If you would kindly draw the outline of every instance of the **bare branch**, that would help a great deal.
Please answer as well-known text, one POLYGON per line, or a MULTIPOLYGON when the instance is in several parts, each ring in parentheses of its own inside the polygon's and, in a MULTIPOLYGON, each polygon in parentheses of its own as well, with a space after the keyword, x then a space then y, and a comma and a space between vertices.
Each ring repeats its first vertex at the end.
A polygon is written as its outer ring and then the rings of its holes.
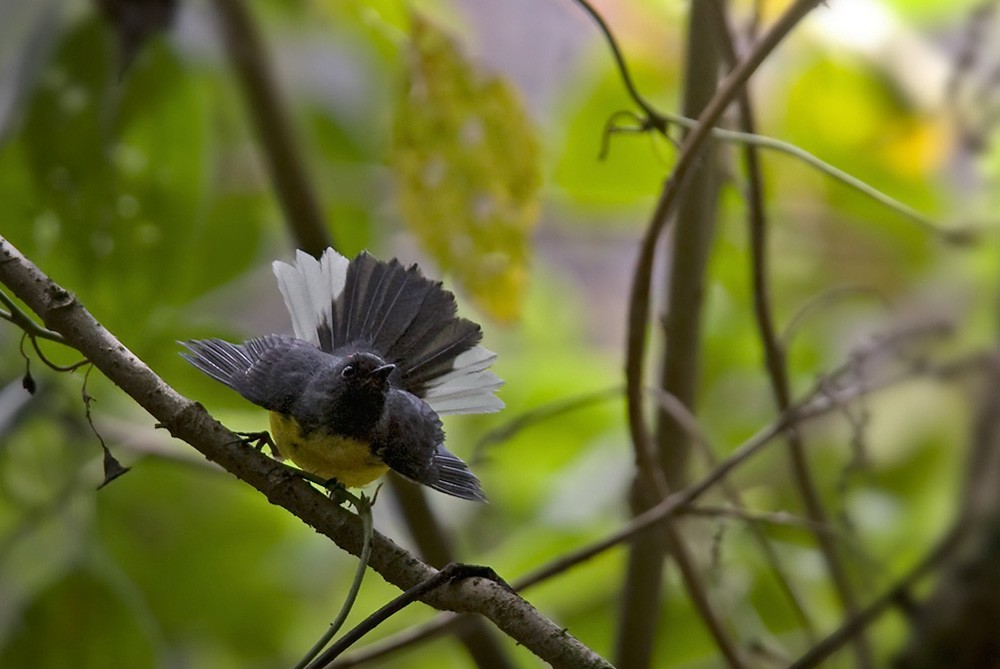
POLYGON ((929 553, 903 577, 870 604, 845 621, 842 626, 792 664, 789 669, 807 669, 817 666, 846 643, 853 639, 890 607, 899 602, 914 585, 931 570, 939 566, 954 553, 961 544, 966 528, 961 524, 955 524, 929 553))
MULTIPOLYGON (((259 490, 271 503, 281 506, 355 556, 361 553, 364 538, 360 518, 337 505, 278 462, 244 446, 236 436, 212 418, 204 408, 178 394, 99 323, 70 292, 54 283, 7 241, 0 236, 0 281, 41 318, 45 326, 61 334, 105 375, 148 412, 176 438, 181 439, 237 477, 259 490)), ((430 592, 421 600, 437 609, 479 613, 493 621, 500 629, 555 667, 609 667, 608 663, 559 626, 544 617, 527 602, 491 580, 472 578, 430 592)), ((370 566, 392 584, 405 590, 433 577, 438 572, 376 532, 370 566)))
MULTIPOLYGON (((723 80, 699 117, 699 125, 685 137, 673 172, 665 185, 641 244, 632 282, 629 301, 625 368, 627 385, 628 424, 637 461, 638 479, 648 493, 655 492, 660 499, 668 488, 662 478, 663 473, 653 455, 655 448, 646 418, 643 397, 647 329, 649 322, 653 265, 659 237, 677 207, 682 189, 694 168, 711 133, 712 128, 752 74, 800 20, 818 4, 818 0, 796 0, 772 28, 756 45, 747 58, 723 80)), ((731 665, 739 666, 740 660, 726 645, 725 636, 717 625, 705 599, 699 595, 699 578, 688 561, 676 530, 668 523, 664 523, 663 532, 672 548, 692 600, 716 638, 731 665)))
MULTIPOLYGON (((914 367, 875 382, 832 388, 827 393, 818 386, 803 397, 792 409, 739 446, 696 484, 676 493, 605 537, 558 558, 513 581, 511 585, 520 592, 563 573, 623 543, 636 533, 647 530, 667 517, 678 515, 692 508, 694 502, 722 481, 736 469, 776 440, 790 424, 801 426, 812 420, 841 410, 845 404, 922 376, 928 376, 946 381, 956 376, 979 371, 995 363, 996 354, 972 354, 941 365, 914 367)), ((363 659, 376 659, 410 645, 429 639, 463 624, 464 617, 443 613, 438 618, 416 630, 408 630, 363 653, 363 659)), ((343 666, 355 666, 353 659, 345 658, 343 666)), ((884 339, 895 341, 905 338, 900 334, 884 339)), ((830 377, 839 376, 839 370, 832 370, 830 377)))
MULTIPOLYGON (((744 164, 748 180, 746 194, 751 262, 751 290, 754 314, 764 354, 766 369, 777 409, 782 413, 788 410, 792 402, 786 355, 774 323, 769 286, 768 227, 764 203, 764 184, 759 158, 755 147, 747 145, 743 147, 744 164)), ((796 427, 789 427, 786 434, 793 483, 804 506, 809 519, 817 529, 815 534, 834 588, 847 615, 852 616, 857 613, 858 605, 854 587, 849 578, 836 542, 830 534, 818 529, 829 527, 830 522, 806 457, 804 439, 796 427)), ((736 98, 743 132, 753 133, 755 129, 754 115, 746 88, 741 88, 736 98)), ((855 647, 859 668, 871 667, 873 663, 872 651, 866 636, 862 634, 855 637, 855 647)), ((726 18, 720 0, 713 0, 710 5, 724 31, 729 34, 726 18)), ((732 41, 728 38, 725 42, 727 60, 732 68, 736 66, 737 58, 732 41)))

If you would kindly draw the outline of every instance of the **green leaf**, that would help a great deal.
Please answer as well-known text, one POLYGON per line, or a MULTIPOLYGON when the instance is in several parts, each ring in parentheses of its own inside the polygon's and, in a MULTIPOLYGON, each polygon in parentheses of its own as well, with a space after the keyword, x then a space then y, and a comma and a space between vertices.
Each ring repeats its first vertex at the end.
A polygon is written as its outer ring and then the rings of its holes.
POLYGON ((453 273, 478 306, 498 321, 518 319, 528 272, 530 233, 538 217, 537 196, 540 184, 537 141, 526 114, 514 91, 500 78, 484 74, 468 63, 450 39, 428 21, 415 16, 412 23, 409 68, 403 95, 396 114, 391 161, 398 178, 400 207, 406 223, 444 270, 453 273))
POLYGON ((260 232, 267 214, 262 193, 252 177, 232 167, 243 138, 230 129, 224 97, 210 78, 193 76, 163 41, 152 42, 123 82, 116 81, 112 36, 95 16, 76 23, 67 31, 30 102, 23 128, 0 155, 0 175, 6 178, 0 194, 11 196, 7 235, 34 260, 75 291, 110 329, 129 341, 138 332, 149 342, 169 324, 171 311, 195 297, 238 276, 256 256, 260 232), (7 187, 7 176, 17 180, 7 187))

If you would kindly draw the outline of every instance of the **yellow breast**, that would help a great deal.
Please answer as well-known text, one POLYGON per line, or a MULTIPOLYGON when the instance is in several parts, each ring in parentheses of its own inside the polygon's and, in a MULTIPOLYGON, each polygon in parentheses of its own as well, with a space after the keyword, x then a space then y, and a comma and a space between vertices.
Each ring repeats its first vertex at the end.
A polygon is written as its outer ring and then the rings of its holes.
POLYGON ((303 469, 326 479, 335 479, 347 487, 359 487, 367 484, 384 474, 389 469, 383 462, 372 454, 367 444, 352 438, 336 436, 315 431, 304 437, 295 419, 270 411, 271 433, 279 453, 303 469))

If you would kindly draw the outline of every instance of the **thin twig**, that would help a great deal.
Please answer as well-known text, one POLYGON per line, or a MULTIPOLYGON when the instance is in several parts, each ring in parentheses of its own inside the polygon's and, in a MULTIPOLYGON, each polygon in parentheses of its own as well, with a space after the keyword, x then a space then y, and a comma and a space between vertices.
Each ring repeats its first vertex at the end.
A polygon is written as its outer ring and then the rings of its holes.
MULTIPOLYGON (((815 628, 798 593, 784 567, 779 556, 763 531, 757 524, 750 523, 749 529, 775 579, 810 640, 814 640, 815 628)), ((719 463, 711 444, 694 415, 677 399, 658 388, 655 394, 662 410, 670 412, 677 423, 687 431, 694 444, 698 446, 710 469, 717 467, 719 463)), ((740 491, 725 478, 719 482, 723 493, 737 511, 746 511, 740 491)))
MULTIPOLYGON (((605 160, 610 152, 611 136, 615 134, 646 134, 650 129, 647 117, 643 117, 629 110, 620 110, 612 114, 606 120, 601 136, 601 142, 597 160, 605 160), (618 124, 620 118, 626 118, 635 122, 635 126, 626 126, 618 124)), ((679 146, 669 134, 663 132, 662 136, 676 146, 679 146)))
POLYGON ((17 326, 32 338, 41 338, 56 342, 65 344, 65 339, 58 333, 39 325, 12 300, 2 291, 0 291, 0 300, 10 311, 6 311, 0 310, 0 319, 6 320, 17 326))
MULTIPOLYGON (((711 132, 712 137, 720 141, 765 149, 784 154, 804 162, 826 176, 840 182, 915 223, 921 228, 949 244, 966 245, 978 238, 975 229, 968 227, 949 227, 894 198, 856 177, 840 169, 798 146, 778 139, 749 132, 740 132, 715 127, 711 132)), ((682 127, 691 128, 698 124, 695 120, 675 115, 666 115, 671 122, 682 127)))
POLYGON ((930 375, 947 378, 970 371, 982 370, 987 355, 973 354, 936 367, 928 366, 908 369, 876 382, 825 390, 818 386, 812 390, 774 422, 760 430, 736 449, 696 483, 672 495, 606 537, 571 554, 564 555, 511 583, 519 591, 586 561, 639 533, 676 514, 691 504, 784 433, 790 426, 800 426, 810 420, 839 410, 846 403, 895 386, 919 376, 930 375))
POLYGON ((784 326, 779 338, 779 343, 782 348, 787 351, 802 324, 814 313, 820 309, 829 306, 834 302, 853 296, 869 296, 879 303, 887 312, 893 308, 891 302, 887 296, 876 288, 860 285, 845 285, 831 288, 821 292, 810 298, 795 311, 784 326))
POLYGON ((346 634, 309 665, 309 669, 319 669, 327 666, 354 643, 390 617, 412 603, 421 599, 434 590, 457 580, 475 577, 488 579, 506 588, 510 588, 493 570, 487 567, 450 563, 431 577, 401 594, 372 614, 346 634))
POLYGON ((88 359, 85 358, 69 365, 59 365, 53 362, 45 355, 41 349, 37 338, 27 333, 25 333, 28 338, 31 342, 33 348, 41 361, 52 370, 59 372, 72 372, 90 363, 88 359))
POLYGON ((578 6, 586 12, 598 27, 612 52, 621 79, 633 101, 640 107, 651 125, 664 135, 668 134, 668 122, 664 115, 657 111, 642 95, 634 83, 622 52, 613 33, 607 23, 591 4, 588 0, 574 0, 578 6))
POLYGON ((818 525, 809 519, 781 511, 777 512, 760 511, 750 510, 744 507, 722 506, 688 505, 679 512, 685 515, 698 516, 712 518, 730 518, 743 521, 751 525, 762 524, 795 528, 812 533, 817 532, 823 532, 846 540, 850 538, 834 525, 818 525))
MULTIPOLYGON (((832 394, 822 393, 818 387, 804 396, 792 411, 762 429, 734 450, 730 456, 723 460, 697 483, 676 493, 653 508, 634 518, 630 522, 602 538, 565 555, 561 556, 513 581, 511 586, 519 592, 559 575, 621 544, 637 533, 647 530, 668 517, 679 514, 692 507, 693 503, 736 469, 774 441, 791 424, 802 425, 809 421, 839 410, 846 403, 899 385, 914 378, 927 375, 946 379, 964 373, 983 369, 992 356, 984 354, 973 354, 936 367, 911 368, 879 382, 835 389, 832 394)), ((367 649, 363 654, 365 661, 375 660, 414 644, 437 636, 463 624, 465 618, 446 612, 417 630, 408 630, 383 642, 376 648, 367 649)), ((346 666, 354 666, 353 658, 346 666)))
MULTIPOLYGON (((776 406, 782 414, 793 405, 786 356, 774 324, 769 287, 768 226, 763 197, 764 187, 759 158, 755 147, 747 145, 743 149, 744 163, 748 180, 746 195, 750 246, 751 292, 755 319, 764 354, 766 368, 776 406)), ((830 522, 805 454, 805 446, 800 431, 790 426, 786 433, 794 485, 805 508, 807 516, 816 528, 815 534, 834 587, 847 614, 854 615, 858 607, 854 586, 850 581, 836 542, 830 534, 818 529, 829 527, 830 522)), ((739 90, 737 101, 741 126, 746 133, 754 133, 754 117, 746 87, 739 90)), ((872 652, 864 634, 856 637, 856 649, 859 667, 872 667, 872 652)), ((729 36, 727 20, 719 0, 714 0, 710 5, 722 30, 729 36)), ((737 57, 732 39, 725 39, 724 53, 732 68, 737 65, 737 57)))
POLYGON ((87 389, 90 374, 94 368, 92 364, 85 373, 81 391, 85 409, 85 418, 91 430, 99 442, 102 449, 104 478, 96 488, 100 489, 120 476, 130 471, 130 467, 125 467, 114 457, 101 434, 94 423, 92 413, 92 405, 94 398, 87 389))
MULTIPOLYGON (((785 154, 801 161, 829 177, 859 192, 913 222, 948 243, 959 244, 968 244, 976 238, 975 230, 967 227, 950 228, 842 170, 826 162, 797 145, 751 132, 740 132, 712 126, 709 132, 713 138, 724 142, 754 146, 785 154)), ((574 0, 594 21, 607 42, 628 95, 646 116, 636 118, 637 126, 632 130, 640 132, 653 129, 673 141, 669 134, 670 127, 675 126, 692 130, 698 127, 702 121, 657 109, 642 96, 635 85, 621 50, 608 25, 587 0, 574 0)), ((603 136, 601 156, 607 155, 608 130, 614 126, 608 125, 603 136)))
POLYGON ((538 424, 593 405, 614 399, 620 399, 624 394, 624 387, 619 385, 594 391, 587 392, 556 401, 550 402, 528 410, 521 413, 483 434, 475 445, 473 460, 483 457, 485 449, 511 439, 524 430, 538 424))
MULTIPOLYGON (((30 341, 40 360, 47 366, 56 371, 63 372, 71 372, 89 363, 86 359, 67 366, 61 366, 49 360, 41 350, 38 339, 44 339, 69 346, 62 335, 39 325, 12 300, 0 290, 0 302, 7 306, 9 311, 0 310, 0 319, 5 320, 19 327, 30 341)), ((23 337, 21 347, 21 354, 27 359, 23 349, 23 337)))
POLYGON ((807 669, 817 666, 845 644, 855 638, 892 605, 900 601, 913 586, 932 569, 938 566, 957 550, 966 531, 964 524, 956 523, 924 558, 890 588, 871 603, 846 620, 841 627, 818 644, 814 645, 800 658, 790 665, 790 669, 807 669))
POLYGON ((470 616, 451 613, 441 613, 432 620, 421 625, 408 627, 384 639, 375 642, 355 651, 349 655, 340 657, 329 665, 328 669, 344 669, 368 664, 420 643, 441 637, 445 634, 459 633, 475 619, 470 616))
POLYGON ((370 500, 362 493, 359 498, 344 491, 338 491, 338 494, 349 494, 348 498, 363 522, 364 542, 356 571, 347 595, 337 616, 321 637, 299 662, 294 669, 302 669, 311 663, 327 646, 342 626, 354 605, 370 559, 372 549, 374 532, 372 513, 372 506, 375 500, 370 500))

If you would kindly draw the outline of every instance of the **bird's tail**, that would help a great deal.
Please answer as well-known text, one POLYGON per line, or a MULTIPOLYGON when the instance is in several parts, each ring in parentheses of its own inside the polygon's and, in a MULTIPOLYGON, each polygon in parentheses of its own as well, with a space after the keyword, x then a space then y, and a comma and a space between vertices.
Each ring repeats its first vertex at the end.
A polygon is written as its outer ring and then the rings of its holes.
POLYGON ((473 501, 486 502, 487 498, 482 490, 480 482, 463 461, 442 446, 439 446, 434 461, 438 475, 438 481, 429 484, 431 488, 456 497, 473 501))
POLYGON ((441 283, 425 278, 415 264, 407 269, 397 260, 382 262, 363 252, 350 261, 328 248, 319 261, 300 250, 293 265, 274 262, 274 270, 297 336, 331 353, 347 345, 363 345, 399 367, 403 388, 426 400, 438 413, 481 413, 497 411, 504 405, 494 394, 503 382, 489 368, 496 356, 478 344, 481 334, 479 326, 470 320, 458 317, 454 295, 443 288, 441 283))

